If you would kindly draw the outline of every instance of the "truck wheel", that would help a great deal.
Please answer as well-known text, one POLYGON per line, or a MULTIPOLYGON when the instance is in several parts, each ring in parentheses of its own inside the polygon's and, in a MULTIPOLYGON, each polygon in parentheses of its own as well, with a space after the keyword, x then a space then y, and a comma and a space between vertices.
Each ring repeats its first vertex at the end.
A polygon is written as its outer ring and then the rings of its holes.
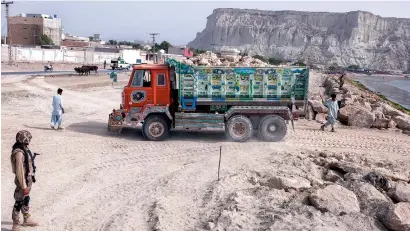
POLYGON ((258 137, 263 140, 266 141, 274 142, 282 140, 285 135, 286 135, 287 131, 287 126, 284 119, 282 117, 275 115, 270 115, 263 117, 261 121, 259 126, 258 137))
POLYGON ((232 117, 227 121, 226 125, 225 132, 228 138, 234 141, 239 142, 243 142, 249 139, 252 135, 252 131, 253 131, 252 127, 252 123, 248 117, 240 115, 237 115, 232 117))
POLYGON ((144 121, 143 126, 143 135, 148 139, 154 141, 160 141, 165 139, 169 137, 169 127, 167 122, 163 117, 159 116, 152 116, 150 117, 144 121))

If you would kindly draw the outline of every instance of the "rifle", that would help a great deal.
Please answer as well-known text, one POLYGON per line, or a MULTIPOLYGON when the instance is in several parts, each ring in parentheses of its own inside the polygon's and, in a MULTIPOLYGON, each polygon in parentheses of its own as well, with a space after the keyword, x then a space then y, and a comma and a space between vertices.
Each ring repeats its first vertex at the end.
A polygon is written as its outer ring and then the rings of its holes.
MULTIPOLYGON (((37 155, 41 155, 37 153, 34 153, 33 158, 33 162, 34 160, 35 159, 37 155)), ((32 179, 33 183, 37 182, 36 181, 35 177, 33 174, 32 179)), ((35 165, 33 171, 35 174, 36 168, 36 166, 35 165)))
POLYGON ((42 154, 34 153, 33 159, 35 159, 37 155, 41 155, 42 154))

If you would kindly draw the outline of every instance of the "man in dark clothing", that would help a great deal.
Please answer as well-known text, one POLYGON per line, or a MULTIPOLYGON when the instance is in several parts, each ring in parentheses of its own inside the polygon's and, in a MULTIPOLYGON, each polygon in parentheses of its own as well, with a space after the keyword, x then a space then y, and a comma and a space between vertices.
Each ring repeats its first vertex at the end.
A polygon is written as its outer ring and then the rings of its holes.
POLYGON ((106 60, 104 60, 104 64, 102 65, 104 65, 104 69, 106 69, 106 60))
POLYGON ((345 74, 342 74, 339 78, 340 85, 339 86, 339 90, 341 90, 344 84, 345 78, 345 74))
POLYGON ((16 231, 20 230, 19 226, 20 222, 20 211, 22 212, 24 220, 23 226, 38 226, 38 223, 32 220, 29 213, 29 209, 30 193, 32 185, 35 181, 34 173, 35 173, 34 157, 28 147, 32 137, 29 131, 23 130, 17 133, 16 138, 16 142, 13 146, 11 157, 12 172, 16 175, 15 180, 16 188, 14 193, 15 203, 13 208, 12 215, 13 224, 12 231, 16 231))

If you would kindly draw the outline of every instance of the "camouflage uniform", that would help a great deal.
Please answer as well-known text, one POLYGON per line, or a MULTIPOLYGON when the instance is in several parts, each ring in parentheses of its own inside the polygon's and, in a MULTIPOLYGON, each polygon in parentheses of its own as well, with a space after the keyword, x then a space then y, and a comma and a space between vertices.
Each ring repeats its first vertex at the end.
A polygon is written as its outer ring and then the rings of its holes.
POLYGON ((37 226, 38 224, 30 219, 29 208, 29 204, 30 198, 29 194, 24 195, 24 188, 27 188, 30 193, 31 189, 35 170, 34 168, 33 161, 30 150, 26 147, 30 142, 32 137, 29 131, 24 130, 18 132, 16 136, 16 143, 13 149, 11 156, 11 161, 13 173, 16 174, 15 181, 16 188, 14 194, 15 202, 12 213, 13 227, 13 231, 19 230, 20 218, 20 211, 22 212, 24 220, 23 226, 37 226), (25 151, 30 153, 31 154, 25 154, 25 151), (25 160, 26 156, 29 160, 25 160), (27 165, 28 165, 28 169, 26 169, 27 165), (28 161, 28 164, 26 162, 24 161, 28 161))

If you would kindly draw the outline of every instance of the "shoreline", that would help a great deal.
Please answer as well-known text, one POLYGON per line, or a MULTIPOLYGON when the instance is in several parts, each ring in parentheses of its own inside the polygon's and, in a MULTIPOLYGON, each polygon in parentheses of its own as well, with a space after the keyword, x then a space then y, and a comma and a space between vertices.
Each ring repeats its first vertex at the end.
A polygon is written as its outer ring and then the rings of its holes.
POLYGON ((399 110, 404 113, 410 115, 410 108, 407 108, 400 104, 390 99, 384 95, 373 91, 363 84, 358 80, 352 79, 351 77, 347 77, 349 78, 346 78, 349 83, 355 86, 361 90, 366 91, 377 96, 382 100, 383 100, 391 106, 398 110, 399 110))

